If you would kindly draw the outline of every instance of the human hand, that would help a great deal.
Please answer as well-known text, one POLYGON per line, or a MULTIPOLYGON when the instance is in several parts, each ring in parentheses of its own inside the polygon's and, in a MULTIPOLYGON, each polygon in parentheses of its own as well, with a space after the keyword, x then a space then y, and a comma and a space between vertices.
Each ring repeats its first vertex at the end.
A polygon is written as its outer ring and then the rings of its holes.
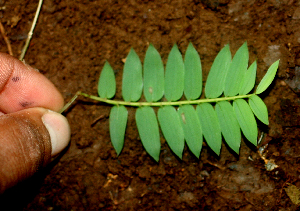
POLYGON ((22 181, 30 177, 40 169, 49 163, 52 157, 56 155, 67 146, 70 139, 70 130, 69 125, 65 117, 60 114, 55 113, 63 107, 63 99, 60 93, 49 80, 37 71, 15 58, 0 52, 0 193, 22 181))

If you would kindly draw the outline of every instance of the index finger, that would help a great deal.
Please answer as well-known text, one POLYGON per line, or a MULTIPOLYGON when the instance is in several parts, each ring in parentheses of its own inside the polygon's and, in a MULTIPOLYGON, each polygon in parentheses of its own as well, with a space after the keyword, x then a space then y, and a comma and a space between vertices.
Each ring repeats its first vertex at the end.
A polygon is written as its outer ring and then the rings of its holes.
POLYGON ((59 111, 63 107, 64 103, 62 96, 56 88, 47 78, 37 71, 28 65, 11 56, 4 53, 0 53, 0 113, 10 113, 18 111, 24 109, 34 107, 43 107, 55 111, 59 111))

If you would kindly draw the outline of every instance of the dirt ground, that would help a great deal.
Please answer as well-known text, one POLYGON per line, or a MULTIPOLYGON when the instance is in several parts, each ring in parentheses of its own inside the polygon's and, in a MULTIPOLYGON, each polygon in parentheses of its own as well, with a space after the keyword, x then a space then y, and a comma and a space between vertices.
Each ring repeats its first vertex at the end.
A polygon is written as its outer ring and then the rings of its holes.
MULTIPOLYGON (((205 144, 199 160, 194 157, 186 147, 182 162, 172 153, 163 139, 159 164, 147 155, 139 139, 134 120, 134 110, 130 109, 124 149, 118 158, 109 139, 108 118, 110 106, 81 98, 66 112, 72 131, 71 144, 62 156, 39 174, 2 196, 0 201, 5 210, 171 210, 299 210, 300 198, 299 190, 300 186, 300 58, 300 2, 296 0, 156 0, 131 0, 127 1, 107 0, 45 0, 25 61, 42 72, 58 87, 67 102, 78 90, 96 95, 98 78, 105 61, 108 60, 115 70, 118 81, 117 98, 121 97, 120 79, 122 75, 123 61, 132 46, 143 60, 148 44, 153 43, 165 61, 173 44, 177 43, 183 54, 190 40, 201 56, 204 82, 215 57, 222 47, 229 42, 233 53, 247 40, 251 63, 257 59, 258 64, 257 81, 260 81, 270 64, 280 58, 280 65, 276 79, 271 88, 262 95, 269 111, 270 126, 259 125, 259 131, 266 134, 258 148, 264 149, 262 157, 256 149, 246 142, 242 142, 239 158, 232 154, 224 144, 220 157, 216 157, 205 144), (279 166, 270 172, 265 165, 267 161, 274 163, 279 166), (105 117, 91 125, 100 115, 105 117)), ((38 1, 20 0, 0 0, 0 18, 11 44, 14 55, 19 56, 32 22, 38 1)), ((1 52, 7 52, 7 46, 1 36, 0 47, 1 52)))

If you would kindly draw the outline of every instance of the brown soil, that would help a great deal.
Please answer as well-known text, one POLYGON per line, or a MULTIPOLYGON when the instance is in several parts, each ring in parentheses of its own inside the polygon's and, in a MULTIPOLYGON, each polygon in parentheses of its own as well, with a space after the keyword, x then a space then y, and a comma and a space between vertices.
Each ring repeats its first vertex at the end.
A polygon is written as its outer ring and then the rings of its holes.
MULTIPOLYGON (((246 142, 242 143, 239 157, 234 156, 224 144, 220 157, 216 157, 205 145, 198 161, 186 148, 182 161, 176 158, 163 139, 160 160, 158 164, 146 154, 139 139, 134 120, 134 110, 129 110, 129 120, 124 149, 118 158, 109 140, 108 121, 110 106, 81 98, 65 113, 71 125, 72 135, 70 146, 58 160, 33 178, 8 192, 1 200, 2 210, 192 210, 298 210, 300 205, 290 199, 299 197, 296 191, 287 191, 290 184, 300 187, 300 107, 299 90, 285 80, 300 84, 294 73, 300 65, 300 2, 295 0, 245 0, 241 1, 223 0, 176 0, 172 1, 142 0, 119 1, 113 0, 45 0, 34 35, 25 58, 26 62, 41 71, 57 86, 67 102, 78 90, 97 95, 97 81, 105 60, 108 60, 116 71, 116 76, 119 82, 122 74, 123 61, 132 46, 142 59, 150 42, 157 48, 165 61, 173 44, 177 43, 183 52, 191 40, 201 57, 205 79, 215 56, 225 44, 229 43, 233 52, 247 40, 250 53, 250 63, 257 59, 258 65, 257 81, 260 81, 270 64, 280 58, 280 65, 276 80, 271 88, 262 96, 269 109, 270 126, 259 125, 259 130, 267 132, 259 147, 265 147, 264 158, 273 162, 280 167, 268 172, 264 161, 256 150, 246 142), (105 116, 95 124, 90 124, 101 115, 105 116)), ((32 22, 38 1, 20 0, 1 0, 0 17, 12 45, 14 55, 19 56, 32 22)), ((7 46, 2 38, 0 48, 1 52, 7 52, 7 46)))

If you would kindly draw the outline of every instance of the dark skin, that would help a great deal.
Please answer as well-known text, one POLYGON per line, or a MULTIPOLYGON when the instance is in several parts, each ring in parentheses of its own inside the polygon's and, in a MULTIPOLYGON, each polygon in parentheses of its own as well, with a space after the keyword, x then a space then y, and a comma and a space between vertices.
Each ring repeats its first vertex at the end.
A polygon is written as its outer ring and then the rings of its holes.
POLYGON ((58 154, 61 150, 67 146, 70 138, 70 130, 67 120, 61 115, 55 112, 59 111, 63 106, 64 102, 62 96, 52 83, 45 77, 36 70, 15 58, 0 52, 0 193, 2 193, 7 189, 30 177, 50 162, 52 157, 58 154))

